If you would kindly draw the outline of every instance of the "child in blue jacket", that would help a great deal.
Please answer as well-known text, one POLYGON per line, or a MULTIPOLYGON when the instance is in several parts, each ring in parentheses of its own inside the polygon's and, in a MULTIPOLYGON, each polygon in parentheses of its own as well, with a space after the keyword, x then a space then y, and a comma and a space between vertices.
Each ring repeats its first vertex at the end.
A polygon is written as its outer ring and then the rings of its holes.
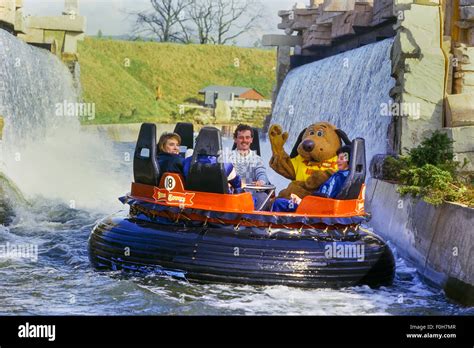
MULTIPOLYGON (((337 152, 338 157, 337 162, 339 171, 334 174, 323 184, 320 187, 316 192, 320 196, 324 196, 328 198, 336 198, 341 190, 350 171, 349 170, 350 153, 351 149, 350 146, 344 145, 337 152)), ((271 210, 275 212, 295 212, 301 202, 301 198, 294 194, 291 194, 291 199, 279 198, 275 200, 271 210)))

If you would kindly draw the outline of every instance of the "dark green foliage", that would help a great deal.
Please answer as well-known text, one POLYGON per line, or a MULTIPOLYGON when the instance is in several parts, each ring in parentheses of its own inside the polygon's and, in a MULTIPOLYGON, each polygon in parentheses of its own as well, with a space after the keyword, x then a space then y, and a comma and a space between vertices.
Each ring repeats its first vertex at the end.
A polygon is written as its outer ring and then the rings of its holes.
POLYGON ((413 168, 402 170, 400 176, 402 185, 399 189, 399 192, 404 195, 406 194, 410 194, 414 196, 422 196, 425 201, 431 204, 436 205, 442 204, 445 201, 457 201, 459 202, 463 200, 463 195, 468 189, 462 185, 458 186, 455 180, 449 172, 441 169, 431 164, 426 164, 420 168, 413 168))
POLYGON ((431 137, 427 138, 417 147, 409 151, 410 160, 413 166, 422 167, 427 164, 430 164, 439 168, 441 168, 453 174, 455 173, 459 166, 459 163, 454 160, 454 154, 452 148, 453 141, 444 133, 435 130, 431 137))
POLYGON ((386 157, 383 167, 383 177, 389 180, 395 181, 399 181, 401 172, 403 170, 410 167, 410 161, 408 157, 404 156, 398 158, 392 157, 386 157))
POLYGON ((408 155, 397 158, 390 157, 385 160, 383 169, 384 177, 389 180, 393 180, 402 185, 397 190, 403 195, 410 194, 415 197, 420 197, 428 203, 435 205, 441 204, 445 201, 459 202, 470 206, 474 206, 474 190, 471 182, 458 173, 466 164, 466 160, 462 166, 455 158, 452 148, 453 141, 444 133, 436 131, 431 137, 424 139, 419 146, 408 151, 408 155))

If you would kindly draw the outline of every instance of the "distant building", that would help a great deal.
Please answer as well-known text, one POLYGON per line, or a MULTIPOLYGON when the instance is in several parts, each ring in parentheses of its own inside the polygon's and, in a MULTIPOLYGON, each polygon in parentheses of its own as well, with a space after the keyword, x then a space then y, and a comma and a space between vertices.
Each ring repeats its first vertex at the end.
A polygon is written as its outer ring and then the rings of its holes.
POLYGON ((216 100, 230 101, 234 101, 234 98, 245 100, 249 100, 260 101, 266 99, 261 94, 254 89, 242 87, 224 86, 210 85, 199 91, 199 94, 204 94, 204 104, 208 107, 215 108, 216 104, 216 100))

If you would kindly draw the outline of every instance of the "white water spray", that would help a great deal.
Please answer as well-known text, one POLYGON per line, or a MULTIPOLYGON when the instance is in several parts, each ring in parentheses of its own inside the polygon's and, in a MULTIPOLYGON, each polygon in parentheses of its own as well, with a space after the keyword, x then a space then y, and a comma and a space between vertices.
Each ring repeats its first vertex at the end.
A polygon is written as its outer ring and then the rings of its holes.
POLYGON ((119 168, 124 160, 113 154, 113 144, 107 139, 101 139, 95 134, 83 131, 78 118, 67 113, 57 113, 58 105, 77 102, 77 96, 72 77, 65 65, 55 56, 44 50, 30 46, 0 29, 0 113, 5 119, 2 146, 2 169, 17 185, 29 200, 41 197, 60 200, 73 208, 109 211, 121 206, 116 197, 129 189, 130 177, 119 173, 119 168))

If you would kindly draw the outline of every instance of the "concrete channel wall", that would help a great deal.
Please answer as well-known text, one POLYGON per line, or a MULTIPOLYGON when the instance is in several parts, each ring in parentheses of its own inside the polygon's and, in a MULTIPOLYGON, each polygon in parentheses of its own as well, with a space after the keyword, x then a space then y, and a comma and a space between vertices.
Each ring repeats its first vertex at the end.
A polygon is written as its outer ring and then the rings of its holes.
POLYGON ((400 256, 415 266, 421 276, 431 284, 443 289, 448 297, 464 305, 474 306, 474 209, 457 204, 445 203, 440 206, 436 207, 421 200, 408 197, 402 197, 396 192, 397 185, 380 180, 371 178, 368 184, 366 194, 366 210, 372 214, 370 225, 374 230, 378 234, 395 245, 400 256))

